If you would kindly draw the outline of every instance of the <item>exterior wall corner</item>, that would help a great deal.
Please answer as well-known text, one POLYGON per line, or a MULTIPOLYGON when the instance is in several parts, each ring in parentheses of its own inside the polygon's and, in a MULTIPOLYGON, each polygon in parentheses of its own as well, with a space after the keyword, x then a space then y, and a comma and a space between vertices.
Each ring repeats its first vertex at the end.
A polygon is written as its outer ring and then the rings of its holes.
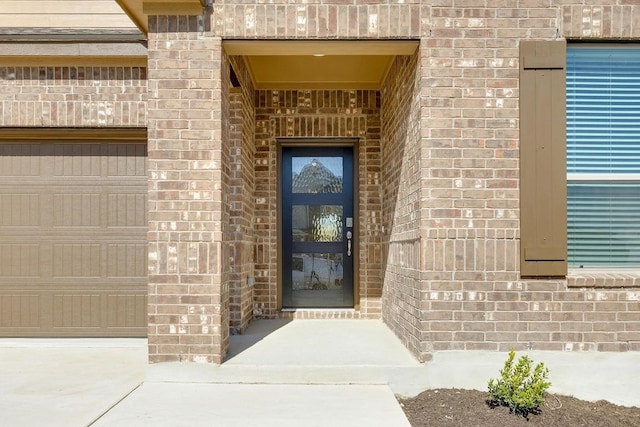
POLYGON ((200 33, 196 17, 174 16, 150 16, 149 49, 149 140, 148 144, 149 182, 149 357, 151 362, 178 361, 221 363, 228 347, 229 321, 229 249, 227 240, 228 210, 228 129, 222 123, 229 118, 228 85, 222 78, 225 61, 222 52, 221 39, 200 33))

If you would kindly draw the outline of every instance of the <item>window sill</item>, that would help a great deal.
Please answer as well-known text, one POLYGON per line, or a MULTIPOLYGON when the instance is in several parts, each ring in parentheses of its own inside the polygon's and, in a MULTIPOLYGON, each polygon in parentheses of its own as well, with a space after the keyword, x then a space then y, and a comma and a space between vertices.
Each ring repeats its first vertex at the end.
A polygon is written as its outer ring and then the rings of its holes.
POLYGON ((567 286, 570 288, 640 288, 640 270, 627 271, 621 270, 596 270, 574 269, 569 269, 567 277, 567 286))

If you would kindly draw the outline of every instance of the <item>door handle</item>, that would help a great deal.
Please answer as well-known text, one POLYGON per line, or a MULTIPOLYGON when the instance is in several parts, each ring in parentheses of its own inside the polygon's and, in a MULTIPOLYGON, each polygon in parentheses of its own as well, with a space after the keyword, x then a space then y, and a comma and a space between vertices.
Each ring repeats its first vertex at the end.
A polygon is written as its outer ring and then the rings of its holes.
POLYGON ((352 232, 350 231, 348 231, 346 237, 347 235, 347 256, 351 256, 352 238, 352 232))

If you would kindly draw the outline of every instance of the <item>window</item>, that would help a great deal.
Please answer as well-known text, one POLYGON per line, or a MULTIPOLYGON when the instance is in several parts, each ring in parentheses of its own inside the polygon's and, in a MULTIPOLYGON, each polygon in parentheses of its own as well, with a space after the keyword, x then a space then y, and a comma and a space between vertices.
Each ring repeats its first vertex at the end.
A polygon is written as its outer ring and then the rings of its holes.
POLYGON ((570 267, 622 267, 640 266, 640 46, 569 46, 567 53, 567 201, 568 261, 570 267))

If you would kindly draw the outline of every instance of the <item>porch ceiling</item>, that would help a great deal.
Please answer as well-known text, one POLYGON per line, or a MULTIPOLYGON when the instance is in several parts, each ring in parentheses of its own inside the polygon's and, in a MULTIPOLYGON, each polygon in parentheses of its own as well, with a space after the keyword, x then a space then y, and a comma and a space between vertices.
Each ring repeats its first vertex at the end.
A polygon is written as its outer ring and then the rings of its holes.
POLYGON ((368 89, 375 90, 379 89, 396 55, 412 55, 418 46, 418 41, 254 41, 243 41, 233 40, 222 42, 227 54, 243 56, 247 63, 256 89, 368 89))

